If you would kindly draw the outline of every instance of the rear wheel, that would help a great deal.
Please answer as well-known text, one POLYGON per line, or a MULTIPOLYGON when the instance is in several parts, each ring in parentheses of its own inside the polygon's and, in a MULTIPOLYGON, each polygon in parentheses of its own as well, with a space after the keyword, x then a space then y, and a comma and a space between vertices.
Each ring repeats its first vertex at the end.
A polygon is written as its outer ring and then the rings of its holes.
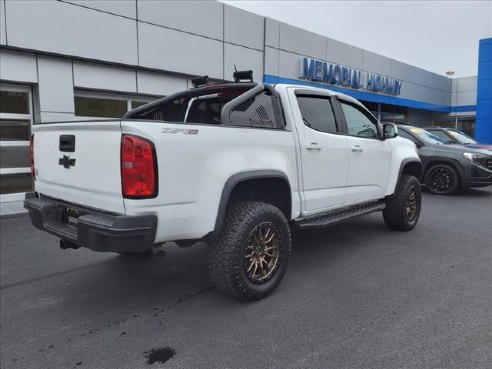
POLYGON ((287 264, 291 246, 291 235, 288 223, 282 212, 276 207, 270 204, 250 201, 246 201, 231 205, 226 214, 223 228, 218 238, 209 244, 208 265, 211 278, 218 289, 232 296, 242 300, 256 300, 268 296, 279 285, 287 268, 287 264))
POLYGON ((425 182, 426 189, 430 192, 434 194, 443 195, 449 195, 457 191, 459 187, 460 182, 458 173, 452 166, 445 164, 436 164, 427 170, 424 178, 425 182))
POLYGON ((408 231, 414 228, 418 221, 421 209, 421 192, 419 180, 416 177, 408 175, 402 175, 398 187, 393 195, 389 196, 386 200, 386 207, 383 211, 383 215, 385 223, 389 228, 402 231, 408 231))

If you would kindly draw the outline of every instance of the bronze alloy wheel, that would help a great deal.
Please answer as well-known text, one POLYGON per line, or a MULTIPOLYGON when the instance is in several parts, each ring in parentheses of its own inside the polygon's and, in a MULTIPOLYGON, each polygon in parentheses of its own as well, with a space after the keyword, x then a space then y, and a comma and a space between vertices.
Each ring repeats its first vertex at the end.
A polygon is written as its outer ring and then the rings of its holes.
POLYGON ((434 191, 440 193, 444 193, 450 190, 454 184, 455 179, 453 175, 447 168, 443 167, 438 167, 433 169, 430 176, 431 181, 430 185, 434 191))
POLYGON ((260 284, 265 282, 270 279, 278 267, 281 254, 282 235, 276 226, 271 222, 264 222, 257 225, 249 234, 244 257, 244 266, 247 276, 253 283, 260 284))
POLYGON ((406 203, 405 212, 406 217, 408 222, 412 222, 415 218, 417 215, 417 192, 415 187, 411 187, 410 189, 408 198, 406 203))

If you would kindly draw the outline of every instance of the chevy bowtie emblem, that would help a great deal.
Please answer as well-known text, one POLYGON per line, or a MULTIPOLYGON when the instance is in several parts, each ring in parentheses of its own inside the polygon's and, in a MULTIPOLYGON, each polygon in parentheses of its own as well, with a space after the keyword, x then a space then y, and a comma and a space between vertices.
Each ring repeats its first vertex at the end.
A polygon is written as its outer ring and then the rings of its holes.
POLYGON ((63 165, 64 168, 69 169, 71 165, 72 166, 75 166, 76 159, 72 159, 68 156, 67 155, 63 155, 63 157, 59 159, 59 165, 63 165))

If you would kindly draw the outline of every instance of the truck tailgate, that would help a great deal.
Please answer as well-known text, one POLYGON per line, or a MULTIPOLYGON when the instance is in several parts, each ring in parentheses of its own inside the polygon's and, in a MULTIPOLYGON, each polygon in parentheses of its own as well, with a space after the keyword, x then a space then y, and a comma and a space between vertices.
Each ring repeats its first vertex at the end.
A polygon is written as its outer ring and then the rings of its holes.
POLYGON ((121 129, 119 121, 77 122, 34 125, 34 141, 35 189, 38 193, 69 202, 108 211, 119 213, 125 213, 121 186, 120 163, 121 129))

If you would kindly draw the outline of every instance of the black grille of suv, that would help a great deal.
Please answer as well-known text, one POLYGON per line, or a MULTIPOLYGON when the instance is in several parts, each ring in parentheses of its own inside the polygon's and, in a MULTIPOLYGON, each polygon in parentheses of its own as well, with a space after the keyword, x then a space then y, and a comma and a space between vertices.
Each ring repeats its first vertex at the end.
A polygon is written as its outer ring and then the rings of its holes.
POLYGON ((486 159, 486 168, 487 168, 492 170, 492 159, 486 159))
POLYGON ((475 163, 484 168, 486 168, 490 170, 492 170, 492 158, 488 157, 481 157, 479 158, 474 160, 475 163))

